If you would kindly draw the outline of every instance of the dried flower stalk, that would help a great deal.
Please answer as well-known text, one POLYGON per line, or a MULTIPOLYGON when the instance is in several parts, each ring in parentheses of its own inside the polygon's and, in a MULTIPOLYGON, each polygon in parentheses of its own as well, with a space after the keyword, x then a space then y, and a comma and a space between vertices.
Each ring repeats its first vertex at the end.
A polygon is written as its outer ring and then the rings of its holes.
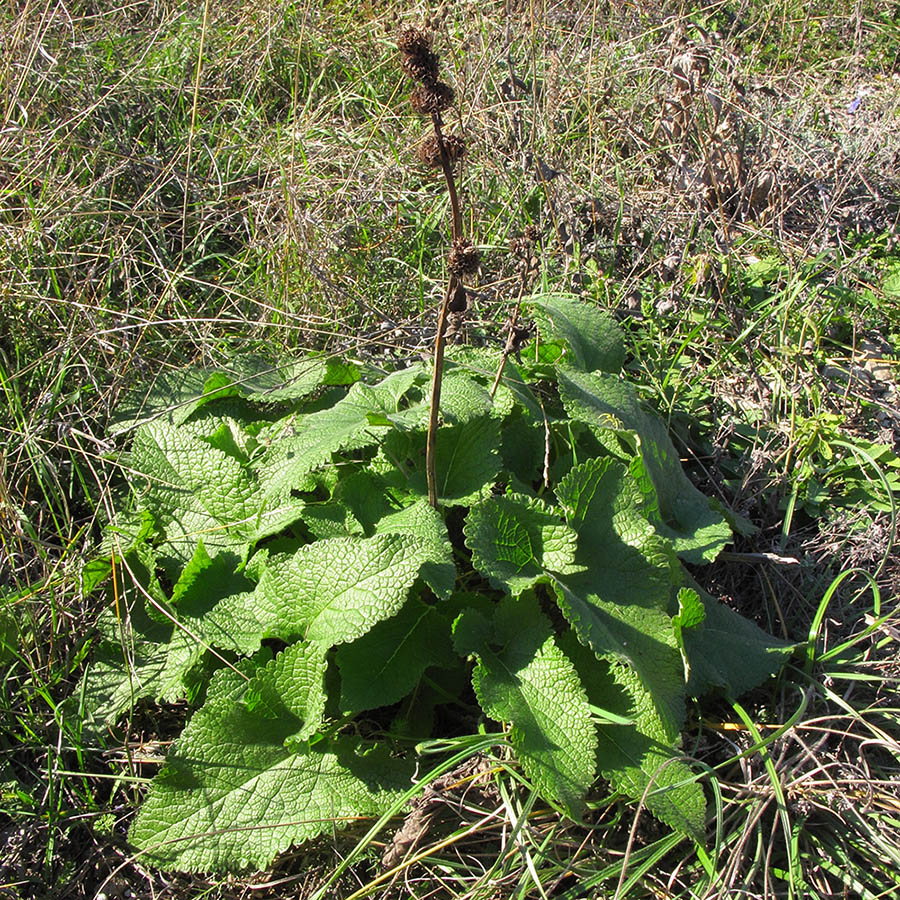
POLYGON ((461 210, 453 173, 454 164, 465 154, 465 142, 457 135, 444 135, 441 114, 453 103, 455 95, 453 88, 439 80, 439 58, 431 49, 431 35, 417 28, 405 27, 398 36, 398 48, 401 54, 401 69, 417 83, 409 98, 414 111, 431 117, 433 133, 419 148, 419 158, 430 167, 442 169, 446 183, 452 211, 451 232, 452 248, 448 261, 449 277, 446 291, 439 311, 434 350, 429 424, 426 441, 426 472, 429 504, 436 509, 438 500, 435 466, 435 449, 439 418, 441 388, 448 314, 464 312, 467 302, 462 277, 478 270, 478 251, 472 243, 464 238, 461 210))

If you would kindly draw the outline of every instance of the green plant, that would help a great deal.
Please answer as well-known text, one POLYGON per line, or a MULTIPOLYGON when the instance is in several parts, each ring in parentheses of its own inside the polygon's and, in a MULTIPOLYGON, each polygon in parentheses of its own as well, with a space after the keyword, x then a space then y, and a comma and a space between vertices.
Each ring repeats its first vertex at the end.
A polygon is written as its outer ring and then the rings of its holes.
POLYGON ((424 455, 429 413, 429 367, 422 363, 386 374, 315 355, 273 370, 247 364, 239 371, 191 371, 157 384, 154 414, 131 409, 119 426, 136 428, 126 468, 132 474, 130 506, 107 535, 104 557, 86 574, 90 585, 109 575, 113 602, 101 620, 101 643, 79 693, 90 728, 112 723, 140 697, 170 700, 187 697, 199 705, 154 782, 130 833, 134 843, 161 866, 204 871, 266 865, 277 852, 355 817, 381 814, 406 791, 416 744, 434 734, 471 730, 477 711, 509 726, 507 740, 528 784, 553 805, 577 819, 598 772, 673 828, 702 842, 707 812, 703 792, 678 748, 687 698, 718 688, 735 697, 773 673, 790 649, 699 590, 679 561, 709 563, 731 538, 726 515, 690 484, 662 423, 618 374, 624 357, 619 331, 607 314, 564 295, 536 295, 528 303, 542 330, 517 367, 508 360, 496 396, 489 395, 497 356, 481 350, 448 355, 435 453, 440 505, 429 505, 424 455), (470 672, 475 698, 464 689, 470 672))

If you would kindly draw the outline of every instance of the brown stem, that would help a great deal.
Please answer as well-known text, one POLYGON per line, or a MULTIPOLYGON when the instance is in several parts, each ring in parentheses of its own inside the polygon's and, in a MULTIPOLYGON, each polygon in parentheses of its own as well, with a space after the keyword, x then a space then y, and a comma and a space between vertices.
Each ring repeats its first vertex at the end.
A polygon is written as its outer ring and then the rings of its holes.
MULTIPOLYGON (((429 424, 426 441, 426 474, 429 504, 437 509, 438 499, 435 464, 435 448, 438 425, 445 342, 445 334, 449 303, 459 287, 459 278, 451 272, 438 317, 434 353, 429 424)), ((452 218, 452 239, 455 244, 462 237, 462 219, 458 196, 452 172, 452 167, 442 133, 440 114, 433 114, 432 120, 440 151, 441 164, 446 181, 451 204, 452 218)))
POLYGON ((490 398, 494 398, 505 368, 506 363, 516 344, 516 328, 524 294, 533 278, 537 263, 535 257, 531 255, 529 249, 529 255, 520 258, 519 269, 520 279, 518 293, 508 326, 509 330, 498 369, 490 391, 490 398))
POLYGON ((490 397, 493 399, 501 379, 508 358, 512 351, 515 341, 515 328, 520 310, 522 300, 526 286, 526 276, 523 276, 520 282, 519 290, 515 306, 511 315, 509 323, 509 330, 499 366, 494 381, 490 390, 490 397))
POLYGON ((435 342, 431 394, 430 415, 426 443, 426 472, 429 504, 436 509, 438 501, 435 465, 435 448, 438 425, 444 354, 446 339, 445 334, 449 303, 458 285, 458 277, 451 274, 438 316, 437 333, 435 342))
POLYGON ((452 166, 442 132, 442 125, 440 114, 432 114, 433 126, 440 150, 441 163, 448 190, 451 205, 452 217, 452 238, 454 242, 462 238, 462 221, 461 210, 452 170, 452 166))

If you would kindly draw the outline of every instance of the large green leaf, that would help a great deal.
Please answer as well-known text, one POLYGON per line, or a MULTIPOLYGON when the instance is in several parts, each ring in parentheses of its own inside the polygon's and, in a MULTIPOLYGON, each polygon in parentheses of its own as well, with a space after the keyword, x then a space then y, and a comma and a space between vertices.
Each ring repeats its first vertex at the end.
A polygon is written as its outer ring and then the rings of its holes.
POLYGON ((369 469, 354 472, 348 472, 340 478, 333 491, 332 498, 339 506, 345 507, 362 527, 366 536, 374 533, 376 523, 384 517, 398 509, 398 501, 387 479, 369 469))
POLYGON ((458 368, 448 368, 444 375, 441 391, 440 411, 442 419, 450 425, 458 425, 492 412, 493 403, 488 391, 471 376, 458 368))
POLYGON ((362 754, 360 746, 349 738, 324 740, 310 746, 297 739, 306 729, 304 720, 296 714, 298 704, 305 709, 309 683, 319 676, 304 677, 297 667, 302 653, 286 665, 274 660, 261 670, 248 672, 251 682, 244 673, 224 669, 211 684, 206 704, 195 713, 155 780, 130 832, 130 840, 143 852, 141 858, 164 868, 191 871, 234 871, 267 866, 277 854, 294 844, 343 826, 361 816, 379 814, 408 787, 408 768, 381 749, 362 754), (262 693, 268 702, 258 702, 262 693))
POLYGON ((654 596, 656 606, 663 607, 675 575, 677 563, 667 542, 657 536, 653 527, 642 515, 640 489, 628 470, 619 461, 606 457, 590 459, 570 469, 556 487, 557 499, 568 524, 578 533, 578 555, 579 571, 615 577, 605 577, 602 589, 611 601, 625 603, 632 601, 635 593, 654 596))
MULTIPOLYGON (((227 367, 218 369, 195 367, 157 374, 149 388, 142 386, 127 392, 116 408, 112 429, 114 433, 160 417, 175 425, 183 423, 202 406, 229 397, 239 397, 260 403, 295 401, 306 397, 322 384, 348 383, 345 368, 322 356, 311 355, 305 358, 278 364, 252 357, 237 359, 227 367)), ((360 377, 357 371, 351 382, 360 377)))
MULTIPOLYGON (((542 415, 541 406, 531 388, 525 381, 517 366, 509 358, 504 365, 503 374, 490 407, 490 412, 497 417, 504 418, 511 414, 515 406, 520 406, 536 421, 541 421, 542 415)), ((445 372, 455 372, 457 367, 480 384, 487 391, 493 384, 500 361, 496 349, 491 347, 462 346, 453 348, 448 353, 445 365, 445 372)))
POLYGON ((674 637, 671 619, 641 596, 626 606, 619 606, 590 591, 590 581, 581 575, 577 581, 571 577, 567 580, 572 584, 557 581, 557 602, 579 639, 599 657, 623 663, 634 671, 648 701, 653 703, 670 739, 675 740, 683 723, 685 691, 681 659, 674 637))
POLYGON ((421 577, 438 598, 447 598, 455 586, 456 570, 452 549, 442 515, 423 499, 396 512, 384 516, 376 525, 377 533, 392 534, 406 534, 421 542, 424 562, 421 571, 421 577))
POLYGON ((699 590, 682 589, 703 605, 704 613, 701 621, 694 621, 682 629, 682 638, 690 675, 687 686, 690 694, 699 697, 710 690, 718 689, 733 699, 757 686, 779 670, 792 653, 795 645, 777 639, 766 633, 755 624, 699 590))
POLYGON ((322 645, 311 642, 299 642, 289 646, 263 669, 256 672, 249 682, 242 699, 248 710, 257 711, 269 718, 280 716, 285 709, 302 724, 289 740, 294 744, 306 740, 316 733, 321 725, 326 704, 325 675, 327 666, 326 649, 322 645))
POLYGON ((616 683, 623 688, 629 703, 617 709, 613 703, 606 707, 631 719, 634 726, 604 725, 598 728, 598 764, 601 772, 619 791, 636 800, 644 799, 648 809, 660 820, 702 842, 704 838, 706 803, 703 791, 690 767, 679 755, 680 736, 660 714, 660 706, 632 668, 622 665, 612 665, 611 674, 616 683))
POLYGON ((570 363, 583 371, 589 372, 598 370, 618 374, 625 360, 624 340, 621 331, 609 313, 594 305, 567 294, 547 293, 532 297, 526 302, 534 310, 545 334, 548 329, 568 345, 570 363))
MULTIPOLYGON (((470 420, 461 425, 441 426, 436 434, 435 461, 438 499, 441 503, 451 505, 469 505, 487 494, 501 469, 500 448, 500 422, 492 416, 486 415, 470 420)), ((425 476, 424 467, 410 478, 410 484, 421 493, 425 493, 425 476)))
POLYGON ((110 429, 114 435, 163 415, 176 424, 185 420, 203 401, 205 383, 214 370, 194 367, 171 372, 163 371, 157 374, 149 387, 142 386, 126 392, 117 407, 112 418, 110 429))
POLYGON ((543 472, 548 436, 540 420, 536 423, 530 416, 514 413, 503 422, 501 450, 504 468, 523 484, 530 488, 543 480, 543 472))
POLYGON ((428 407, 422 403, 408 410, 401 410, 401 400, 422 375, 419 370, 405 370, 388 377, 378 385, 354 384, 346 396, 332 406, 286 422, 269 436, 271 442, 267 452, 257 465, 260 479, 268 496, 282 497, 302 484, 309 472, 329 461, 332 454, 341 449, 356 449, 377 443, 389 429, 413 427, 427 422, 428 407))
POLYGON ((731 531, 723 515, 712 507, 708 499, 693 486, 681 467, 680 460, 662 421, 654 414, 643 410, 634 387, 613 375, 580 372, 573 369, 560 369, 559 374, 560 394, 569 417, 589 424, 599 432, 628 432, 637 443, 641 464, 648 480, 646 487, 654 492, 648 510, 659 533, 670 539, 679 555, 687 561, 696 563, 711 562, 731 539, 731 531))
POLYGON ((569 523, 578 532, 578 550, 574 561, 582 567, 581 572, 554 578, 558 603, 579 639, 599 657, 631 666, 655 705, 671 739, 677 737, 684 715, 684 688, 683 667, 671 619, 667 612, 671 586, 670 564, 664 543, 660 541, 636 508, 632 482, 622 463, 607 458, 590 460, 572 469, 556 490, 569 523))
MULTIPOLYGON (((589 460, 571 470, 557 488, 558 499, 579 539, 577 559, 588 571, 557 580, 557 600, 580 642, 597 656, 608 660, 611 683, 583 678, 590 691, 597 690, 595 704, 632 720, 634 725, 604 725, 598 729, 598 762, 604 777, 628 795, 640 800, 651 779, 655 789, 646 798, 649 809, 665 822, 700 839, 704 826, 705 800, 688 767, 675 759, 684 717, 684 670, 675 627, 667 612, 673 577, 671 553, 639 511, 640 493, 624 464, 608 458, 589 460)), ((597 678, 596 667, 587 660, 579 668, 597 678)))
MULTIPOLYGON (((229 380, 224 390, 234 391, 238 395, 254 401, 267 403, 298 400, 308 396, 321 385, 345 383, 343 378, 334 375, 332 362, 321 355, 311 355, 305 358, 272 365, 266 361, 251 357, 234 361, 230 368, 220 374, 229 380)), ((206 393, 213 386, 207 380, 206 393)))
POLYGON ((530 593, 518 598, 507 597, 498 605, 492 622, 474 610, 466 610, 454 625, 454 643, 460 654, 474 654, 478 661, 473 674, 473 685, 480 704, 487 715, 498 721, 511 723, 510 739, 523 768, 541 795, 560 804, 575 818, 580 818, 585 793, 594 781, 596 736, 586 695, 573 665, 556 645, 549 623, 540 611, 536 598, 530 593))
POLYGON ((202 539, 211 557, 226 549, 241 554, 253 538, 261 507, 256 481, 246 467, 233 455, 159 418, 143 426, 137 431, 131 456, 131 466, 146 478, 146 489, 142 498, 166 535, 160 562, 173 574, 177 566, 185 564, 192 556, 198 540, 202 539))
POLYGON ((472 507, 467 517, 464 531, 467 545, 472 551, 473 565, 490 579, 495 586, 516 595, 546 577, 547 572, 563 573, 571 571, 575 553, 576 535, 544 502, 523 495, 511 494, 506 496, 491 497, 472 507))
POLYGON ((574 663, 592 704, 605 711, 629 720, 631 724, 600 723, 597 727, 598 744, 597 757, 599 771, 619 792, 636 800, 642 800, 650 812, 660 820, 700 842, 704 839, 706 803, 703 791, 690 767, 680 756, 677 737, 660 719, 654 703, 632 672, 622 666, 598 661, 593 653, 578 642, 571 631, 560 638, 560 646, 574 663))
POLYGON ((363 636, 351 643, 342 645, 335 656, 342 676, 341 705, 342 711, 354 713, 363 710, 393 704, 412 690, 428 666, 448 667, 460 661, 450 646, 450 632, 448 622, 439 615, 435 609, 411 597, 397 615, 377 624, 363 636))
POLYGON ((303 523, 315 539, 321 539, 334 537, 361 536, 365 533, 365 529, 352 512, 343 504, 338 501, 328 501, 306 503, 302 515, 303 523))
POLYGON ((159 700, 174 701, 183 698, 187 692, 186 682, 191 665, 197 659, 184 659, 181 646, 173 648, 173 625, 153 609, 154 615, 148 614, 148 605, 155 603, 164 608, 167 601, 156 577, 156 557, 148 546, 139 542, 117 561, 117 584, 109 588, 106 607, 97 620, 98 638, 92 662, 86 670, 76 696, 83 698, 85 730, 92 732, 112 723, 138 699, 149 697, 159 700))
POLYGON ((198 644, 248 655, 258 649, 265 630, 255 611, 255 583, 236 571, 239 560, 226 552, 212 558, 206 553, 204 545, 200 541, 192 559, 182 573, 172 593, 173 616, 177 620, 179 633, 174 640, 196 648, 198 644))
POLYGON ((286 639, 297 637, 331 646, 353 640, 364 634, 376 623, 395 614, 402 605, 423 564, 429 561, 430 549, 422 540, 408 535, 394 534, 377 534, 369 538, 346 537, 322 540, 303 546, 293 554, 274 557, 265 568, 255 595, 256 613, 269 634, 286 639))

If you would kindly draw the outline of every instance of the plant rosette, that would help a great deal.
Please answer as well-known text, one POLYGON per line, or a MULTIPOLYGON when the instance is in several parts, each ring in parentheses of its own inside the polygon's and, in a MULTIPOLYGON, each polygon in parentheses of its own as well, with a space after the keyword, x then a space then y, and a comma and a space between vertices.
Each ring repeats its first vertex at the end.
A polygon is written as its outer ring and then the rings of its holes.
POLYGON ((583 817, 588 793, 600 775, 674 829, 703 842, 706 823, 705 793, 679 749, 687 699, 716 689, 734 697, 775 674, 792 649, 701 591, 681 563, 709 564, 732 537, 725 514, 690 483, 663 424, 621 375, 625 349, 618 328, 606 313, 566 295, 544 294, 527 301, 541 333, 490 395, 497 355, 462 349, 447 357, 435 454, 438 508, 428 504, 425 467, 430 371, 425 363, 379 376, 342 361, 315 355, 269 370, 250 362, 231 372, 190 370, 161 382, 142 406, 124 410, 118 427, 135 431, 124 470, 130 473, 130 496, 85 575, 86 587, 109 584, 117 600, 101 618, 97 646, 80 691, 88 729, 112 725, 140 698, 190 701, 195 709, 148 792, 129 833, 145 859, 167 869, 226 872, 267 866, 279 852, 360 817, 377 817, 408 792, 417 743, 483 717, 501 723, 525 781, 546 801, 573 819, 583 817))

